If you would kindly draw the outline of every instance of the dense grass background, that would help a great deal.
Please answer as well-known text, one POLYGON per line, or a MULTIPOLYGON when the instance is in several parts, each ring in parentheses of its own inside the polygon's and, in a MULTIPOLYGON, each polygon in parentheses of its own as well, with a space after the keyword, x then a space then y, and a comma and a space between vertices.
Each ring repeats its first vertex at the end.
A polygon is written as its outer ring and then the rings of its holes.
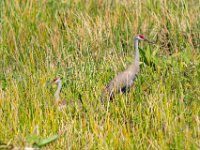
POLYGON ((60 138, 43 149, 62 149, 66 148, 79 149, 196 149, 200 148, 200 53, 200 4, 198 0, 178 0, 174 1, 162 0, 129 1, 123 0, 110 1, 96 0, 67 0, 63 1, 47 0, 38 1, 34 0, 23 1, 19 0, 2 0, 0 3, 1 9, 0 28, 1 32, 0 41, 0 142, 11 144, 18 147, 27 145, 26 137, 33 134, 43 137, 59 134, 60 138), (141 70, 133 88, 126 95, 118 95, 112 103, 102 106, 99 100, 102 89, 116 74, 126 68, 133 60, 133 38, 137 33, 142 33, 149 39, 157 42, 154 46, 147 43, 140 43, 141 63, 141 70), (63 78, 63 86, 61 98, 74 101, 74 105, 68 107, 60 112, 53 103, 54 99, 53 94, 57 87, 48 84, 50 80, 59 76, 63 78), (81 94, 84 106, 77 102, 81 94))

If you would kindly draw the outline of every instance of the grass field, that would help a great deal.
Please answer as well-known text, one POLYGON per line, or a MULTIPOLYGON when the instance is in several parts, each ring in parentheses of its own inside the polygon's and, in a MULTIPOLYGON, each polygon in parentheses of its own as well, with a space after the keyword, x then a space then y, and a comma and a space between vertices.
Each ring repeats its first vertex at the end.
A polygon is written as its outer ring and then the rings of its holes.
POLYGON ((1 0, 0 4, 1 8, 0 27, 1 32, 0 41, 0 145, 7 144, 6 150, 9 146, 20 147, 34 144, 27 141, 27 137, 34 136, 44 138, 59 135, 55 141, 45 145, 41 149, 200 149, 200 0, 145 0, 141 1, 115 0, 65 0, 61 1, 51 0, 29 0, 25 1, 17 0, 1 0), (140 46, 141 71, 130 92, 123 95, 117 95, 113 101, 103 106, 100 101, 100 96, 103 88, 117 73, 125 69, 134 60, 133 39, 138 33, 142 33, 149 39, 156 42, 155 46, 141 41, 140 46), (54 93, 57 87, 48 83, 57 76, 62 77, 63 85, 61 97, 75 102, 60 112, 54 104, 54 93), (80 94, 83 101, 83 106, 79 102, 80 94))

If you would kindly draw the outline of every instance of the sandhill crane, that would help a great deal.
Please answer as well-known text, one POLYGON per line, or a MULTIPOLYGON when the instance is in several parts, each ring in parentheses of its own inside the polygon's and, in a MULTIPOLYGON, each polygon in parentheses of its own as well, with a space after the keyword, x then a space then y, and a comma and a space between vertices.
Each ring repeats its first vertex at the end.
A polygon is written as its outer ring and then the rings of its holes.
POLYGON ((134 47, 135 51, 134 60, 133 62, 127 69, 120 73, 112 79, 106 87, 104 92, 102 94, 101 100, 103 101, 105 100, 105 96, 111 100, 113 99, 114 94, 118 92, 123 93, 128 90, 133 83, 138 73, 139 73, 140 67, 139 51, 138 46, 138 41, 147 41, 151 43, 154 43, 152 42, 151 42, 144 37, 144 35, 140 34, 136 36, 135 35, 134 42, 134 47))
POLYGON ((66 101, 64 100, 60 101, 60 94, 62 86, 62 82, 61 78, 57 77, 59 78, 55 78, 51 83, 57 84, 57 89, 54 95, 55 96, 56 104, 60 106, 65 106, 66 105, 66 101))
POLYGON ((66 107, 67 105, 71 106, 75 106, 76 103, 79 107, 82 103, 83 105, 82 97, 80 93, 79 93, 78 97, 79 96, 78 102, 76 99, 76 101, 71 99, 72 100, 65 101, 67 100, 62 100, 61 102, 60 98, 60 94, 62 86, 62 82, 61 78, 57 77, 59 78, 55 78, 51 83, 57 84, 57 89, 54 95, 55 97, 56 103, 59 107, 59 109, 62 108, 66 107))

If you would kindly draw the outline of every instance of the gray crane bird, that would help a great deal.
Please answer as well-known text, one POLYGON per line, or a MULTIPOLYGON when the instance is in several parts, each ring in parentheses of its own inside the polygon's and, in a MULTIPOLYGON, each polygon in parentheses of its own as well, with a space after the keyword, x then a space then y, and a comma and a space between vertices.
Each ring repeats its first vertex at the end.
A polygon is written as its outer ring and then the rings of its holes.
POLYGON ((62 86, 62 82, 61 78, 57 77, 59 78, 56 78, 50 83, 54 84, 53 83, 57 85, 57 89, 54 95, 55 97, 56 103, 59 107, 66 106, 66 104, 67 104, 65 100, 60 101, 60 94, 62 86))
POLYGON ((102 102, 109 98, 109 100, 112 100, 114 95, 119 92, 122 93, 123 93, 130 89, 130 88, 133 84, 136 77, 139 72, 140 68, 140 60, 139 56, 138 41, 147 41, 151 43, 154 43, 152 42, 151 42, 144 37, 144 35, 140 34, 136 36, 135 35, 134 42, 134 47, 135 51, 134 60, 132 64, 125 70, 114 77, 115 78, 111 80, 104 90, 101 96, 101 100, 102 102))
POLYGON ((60 94, 62 87, 62 82, 61 78, 57 77, 59 78, 56 78, 50 83, 55 84, 57 85, 57 89, 54 95, 56 103, 56 104, 60 110, 61 109, 64 108, 68 106, 72 106, 74 107, 75 105, 80 106, 83 104, 82 97, 82 96, 79 92, 78 98, 79 96, 79 99, 75 101, 76 100, 69 99, 71 100, 67 100, 63 99, 65 100, 60 100, 60 94))

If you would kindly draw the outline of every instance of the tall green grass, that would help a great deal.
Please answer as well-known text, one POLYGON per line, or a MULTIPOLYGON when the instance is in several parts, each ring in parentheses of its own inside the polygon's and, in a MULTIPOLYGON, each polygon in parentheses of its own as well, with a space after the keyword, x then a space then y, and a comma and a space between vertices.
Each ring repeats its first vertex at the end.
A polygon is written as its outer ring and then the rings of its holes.
POLYGON ((42 137, 47 137, 58 133, 60 136, 58 140, 47 146, 43 149, 196 149, 200 148, 200 53, 200 18, 199 14, 200 4, 198 0, 178 0, 174 1, 160 0, 133 1, 117 0, 113 1, 91 0, 78 0, 60 1, 48 0, 38 1, 32 0, 26 1, 14 0, 6 1, 0 1, 1 9, 0 27, 1 31, 0 42, 0 123, 0 142, 7 143, 20 147, 27 145, 26 137, 35 134, 42 137), (129 93, 122 95, 117 95, 114 101, 103 106, 100 102, 101 91, 114 75, 126 68, 133 60, 133 36, 141 32, 149 39, 156 41, 156 45, 150 45, 146 43, 140 43, 141 71, 129 93), (75 104, 60 112, 55 105, 53 94, 56 88, 48 84, 50 80, 59 76, 63 78, 63 87, 61 95, 62 99, 72 100, 75 104), (78 103, 80 94, 84 105, 78 103))

